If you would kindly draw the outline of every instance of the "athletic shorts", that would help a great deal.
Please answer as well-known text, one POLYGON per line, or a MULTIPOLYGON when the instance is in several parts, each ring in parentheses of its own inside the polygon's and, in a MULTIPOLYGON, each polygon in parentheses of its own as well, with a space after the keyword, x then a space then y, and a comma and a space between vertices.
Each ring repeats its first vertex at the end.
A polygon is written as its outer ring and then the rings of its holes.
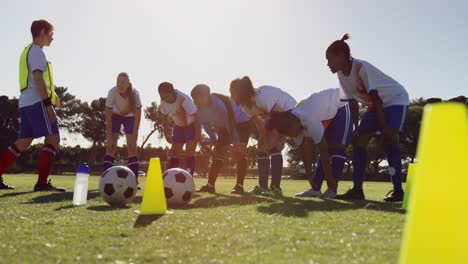
POLYGON ((238 124, 236 124, 236 130, 234 134, 231 139, 228 129, 224 128, 216 128, 217 139, 217 143, 221 145, 227 145, 234 144, 247 143, 250 137, 251 133, 251 123, 250 121, 246 121, 238 124))
POLYGON ((120 131, 123 124, 125 134, 132 134, 133 132, 135 121, 135 117, 133 116, 122 116, 114 114, 113 114, 111 118, 112 128, 112 133, 117 134, 115 133, 120 133, 120 131))
POLYGON ((353 125, 351 112, 348 104, 338 109, 337 113, 331 122, 325 130, 324 135, 327 141, 336 144, 342 144, 340 145, 350 144, 352 140, 353 125))
POLYGON ((173 143, 178 143, 183 144, 188 142, 194 140, 195 136, 195 127, 193 123, 185 127, 174 125, 173 130, 173 138, 172 136, 173 143))
POLYGON ((59 135, 59 130, 57 121, 51 124, 48 120, 48 113, 46 108, 41 101, 29 106, 19 108, 19 113, 20 117, 19 126, 20 129, 18 137, 19 139, 28 138, 38 138, 54 134, 55 135, 59 135))
MULTIPOLYGON (((384 113, 387 124, 390 128, 397 130, 402 132, 404 123, 406 118, 408 107, 407 105, 392 105, 384 108, 384 113)), ((365 112, 361 117, 358 129, 359 133, 372 133, 379 130, 378 120, 376 112, 365 112)))

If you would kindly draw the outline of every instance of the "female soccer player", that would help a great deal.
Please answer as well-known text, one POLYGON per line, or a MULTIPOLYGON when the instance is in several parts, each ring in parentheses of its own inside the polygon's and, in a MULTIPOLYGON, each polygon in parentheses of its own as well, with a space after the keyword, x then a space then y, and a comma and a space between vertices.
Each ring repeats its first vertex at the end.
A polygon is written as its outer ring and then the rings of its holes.
POLYGON ((171 149, 171 157, 169 165, 169 168, 174 168, 178 167, 181 153, 184 145, 186 145, 185 154, 185 164, 189 172, 193 175, 195 172, 195 150, 201 136, 200 124, 197 109, 192 100, 189 96, 175 89, 171 83, 167 82, 164 82, 159 85, 158 90, 161 100, 161 111, 164 116, 163 126, 164 128, 164 134, 167 141, 172 144, 171 149), (171 136, 171 124, 174 123, 174 124, 171 136))
POLYGON ((210 93, 210 89, 207 85, 199 84, 192 89, 191 95, 197 107, 200 118, 200 122, 214 144, 213 159, 210 169, 208 179, 208 183, 197 191, 204 192, 215 193, 215 181, 222 167, 224 160, 229 152, 228 149, 232 143, 237 162, 237 182, 231 192, 234 194, 244 194, 243 184, 247 169, 246 148, 251 132, 251 126, 250 119, 232 99, 223 95, 214 93, 210 93))
POLYGON ((380 131, 382 136, 389 166, 389 171, 394 188, 386 196, 384 200, 389 202, 402 201, 404 196, 402 188, 401 159, 401 154, 399 146, 399 134, 402 130, 409 102, 408 94, 403 86, 366 61, 356 59, 351 56, 350 49, 345 41, 349 39, 349 35, 345 34, 342 39, 334 42, 329 46, 326 52, 329 67, 332 73, 337 73, 342 92, 341 99, 350 101, 350 106, 353 113, 355 127, 358 127, 353 134, 353 175, 354 187, 338 198, 347 199, 366 199, 362 188, 367 159, 367 152, 366 148, 371 138, 375 135, 376 131, 380 131), (367 110, 362 116, 358 126, 358 102, 366 106, 367 110))
POLYGON ((270 169, 270 158, 271 160, 271 172, 272 176, 270 189, 274 195, 282 196, 282 192, 280 187, 283 164, 282 150, 285 143, 285 136, 281 135, 275 130, 270 128, 267 120, 271 112, 279 112, 288 111, 294 108, 297 102, 293 97, 281 89, 271 86, 262 86, 255 89, 248 75, 242 78, 238 78, 232 81, 230 87, 230 92, 233 99, 249 116, 256 127, 259 135, 258 142, 258 157, 259 185, 249 192, 255 194, 268 194, 268 176, 270 169))
POLYGON ((352 131, 352 126, 351 113, 348 103, 340 101, 340 93, 339 89, 327 89, 312 95, 298 104, 293 110, 285 112, 272 112, 270 120, 271 126, 283 135, 296 138, 297 144, 302 144, 304 164, 306 172, 310 179, 312 174, 311 169, 311 140, 318 146, 319 152, 318 165, 315 171, 311 184, 312 188, 296 195, 300 197, 311 197, 334 198, 337 196, 337 183, 341 178, 346 158, 344 149, 345 145, 351 143, 352 131), (321 188, 324 178, 327 179, 328 188, 322 195, 321 188))
POLYGON ((58 123, 55 111, 55 107, 60 106, 60 101, 56 95, 51 64, 48 62, 42 47, 49 47, 53 40, 54 28, 52 24, 45 20, 38 20, 33 22, 30 29, 32 34, 33 42, 24 49, 20 57, 19 69, 20 89, 21 93, 18 100, 20 117, 19 122, 19 130, 18 139, 0 155, 0 189, 14 189, 14 187, 5 183, 2 177, 3 173, 7 170, 22 153, 29 148, 34 139, 44 137, 44 145, 39 154, 38 179, 34 187, 34 191, 49 191, 66 192, 64 188, 53 186, 48 178, 56 157, 56 151, 59 145, 60 139, 58 123))
POLYGON ((116 144, 120 135, 121 127, 123 126, 126 137, 128 157, 128 166, 138 179, 139 165, 137 155, 137 142, 141 116, 141 110, 142 106, 139 93, 132 85, 132 84, 127 73, 123 72, 118 74, 117 79, 117 85, 110 90, 107 97, 105 114, 106 126, 107 143, 103 169, 106 170, 114 165, 114 157, 117 150, 116 144))

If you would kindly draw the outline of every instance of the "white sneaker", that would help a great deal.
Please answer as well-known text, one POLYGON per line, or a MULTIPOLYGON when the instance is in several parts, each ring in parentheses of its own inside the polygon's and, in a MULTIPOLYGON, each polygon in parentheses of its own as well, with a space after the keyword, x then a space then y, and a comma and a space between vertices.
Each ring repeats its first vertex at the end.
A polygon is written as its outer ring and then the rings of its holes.
POLYGON ((332 189, 327 189, 321 196, 320 194, 320 198, 333 199, 337 197, 337 193, 331 190, 332 189))
POLYGON ((319 197, 323 194, 322 193, 321 191, 316 191, 312 189, 310 189, 303 192, 299 193, 297 193, 294 195, 297 197, 319 197))

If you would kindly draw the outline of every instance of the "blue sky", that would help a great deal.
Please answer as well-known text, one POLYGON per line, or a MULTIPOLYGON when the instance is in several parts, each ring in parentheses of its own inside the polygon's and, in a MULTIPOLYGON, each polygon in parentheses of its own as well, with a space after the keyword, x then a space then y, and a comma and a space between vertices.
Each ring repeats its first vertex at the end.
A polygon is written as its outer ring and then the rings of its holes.
MULTIPOLYGON (((192 1, 57 1, 44 0, 40 1, 3 1, 0 11, 0 21, 3 26, 0 70, 3 82, 1 95, 18 96, 18 59, 23 48, 31 41, 29 29, 32 20, 46 18, 56 26, 54 45, 44 51, 54 65, 56 84, 68 87, 73 94, 86 101, 106 96, 107 92, 115 83, 116 75, 121 71, 128 72, 135 87, 140 91, 144 106, 159 99, 155 89, 161 81, 170 81, 180 90, 189 92, 195 84, 205 83, 215 91, 227 94, 230 81, 237 76, 249 75, 257 86, 267 84, 282 88, 299 100, 318 90, 338 86, 336 75, 332 75, 327 68, 324 53, 329 44, 347 32, 351 34, 350 46, 354 57, 369 61, 404 85, 412 98, 421 97, 436 97, 449 98, 468 93, 468 73, 468 18, 464 12, 468 9, 468 1, 377 1, 373 0, 351 1, 261 1, 247 0, 225 1, 208 0, 192 1)), ((148 132, 148 123, 144 122, 141 131, 142 135, 148 132)), ((74 136, 68 144, 81 141, 74 136)))

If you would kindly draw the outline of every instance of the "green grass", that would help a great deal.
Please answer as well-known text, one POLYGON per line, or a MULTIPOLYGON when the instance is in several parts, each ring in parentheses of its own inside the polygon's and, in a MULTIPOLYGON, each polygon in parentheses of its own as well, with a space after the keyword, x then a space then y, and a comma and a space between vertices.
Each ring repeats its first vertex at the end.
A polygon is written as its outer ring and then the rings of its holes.
MULTIPOLYGON (((282 186, 286 197, 282 200, 249 196, 233 196, 228 193, 235 183, 233 179, 219 179, 217 183, 218 195, 203 194, 196 197, 187 208, 174 210, 174 214, 166 215, 143 227, 134 228, 142 192, 129 207, 121 209, 111 208, 100 199, 98 191, 98 177, 91 177, 89 199, 85 206, 75 207, 71 205, 72 193, 31 193, 36 177, 32 175, 6 175, 4 180, 18 188, 13 191, 0 191, 0 263, 223 263, 396 263, 398 259, 404 216, 400 203, 390 204, 382 202, 382 197, 390 187, 390 183, 368 183, 365 188, 368 201, 352 202, 293 197, 294 193, 304 190, 309 185, 304 181, 283 181, 282 186)), ((72 190, 74 177, 54 176, 53 183, 72 190)), ((256 184, 256 180, 250 179, 245 183, 247 190, 256 184)), ((341 193, 350 186, 349 181, 340 185, 341 193)), ((206 179, 196 179, 197 187, 204 183, 206 179)))

